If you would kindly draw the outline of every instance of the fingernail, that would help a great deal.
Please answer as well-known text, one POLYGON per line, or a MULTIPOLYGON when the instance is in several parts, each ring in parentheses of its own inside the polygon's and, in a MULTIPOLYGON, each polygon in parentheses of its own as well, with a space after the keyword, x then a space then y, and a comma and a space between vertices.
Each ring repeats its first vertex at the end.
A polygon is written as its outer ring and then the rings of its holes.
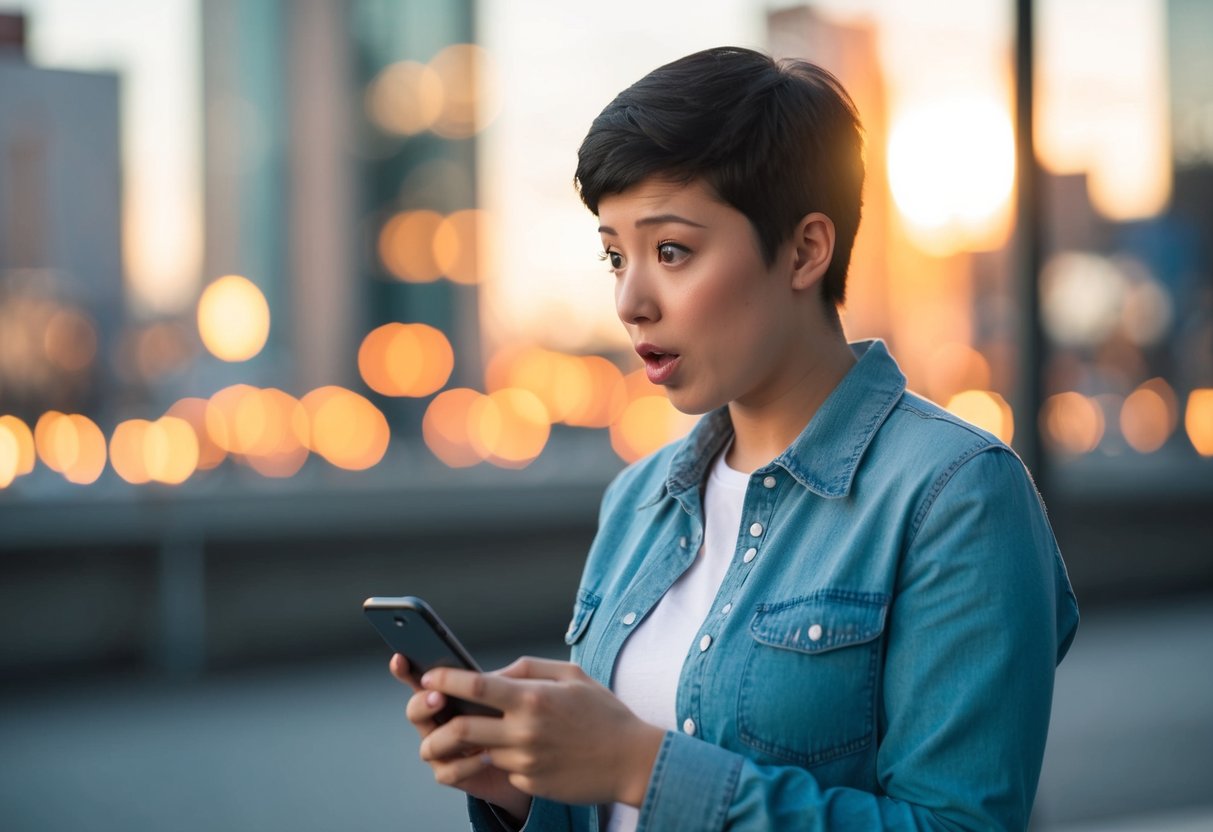
POLYGON ((440 693, 433 691, 428 693, 425 700, 427 705, 431 707, 438 707, 440 700, 440 693))
POLYGON ((424 687, 428 687, 432 680, 431 673, 427 673, 422 676, 420 680, 420 684, 424 687))
POLYGON ((489 753, 485 752, 480 755, 480 760, 483 765, 488 766, 492 766, 492 759, 489 753))

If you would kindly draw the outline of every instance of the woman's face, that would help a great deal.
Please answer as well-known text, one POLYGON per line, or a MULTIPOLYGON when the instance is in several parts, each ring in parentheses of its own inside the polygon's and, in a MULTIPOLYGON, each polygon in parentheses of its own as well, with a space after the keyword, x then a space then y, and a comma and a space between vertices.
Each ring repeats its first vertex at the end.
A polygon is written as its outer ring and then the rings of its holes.
POLYGON ((796 347, 796 330, 807 325, 793 300, 791 246, 782 246, 772 266, 764 261, 754 229, 744 214, 724 203, 701 181, 682 184, 650 178, 620 194, 603 197, 599 204, 600 231, 606 259, 615 279, 616 309, 644 363, 649 380, 665 387, 674 406, 686 413, 702 413, 733 401, 758 408, 780 396, 805 360, 796 347))

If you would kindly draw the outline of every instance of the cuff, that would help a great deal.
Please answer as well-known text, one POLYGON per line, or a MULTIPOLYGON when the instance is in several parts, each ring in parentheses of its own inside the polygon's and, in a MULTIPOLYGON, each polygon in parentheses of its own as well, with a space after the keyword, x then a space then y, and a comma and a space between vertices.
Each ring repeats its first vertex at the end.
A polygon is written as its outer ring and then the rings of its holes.
POLYGON ((468 796, 468 812, 472 828, 476 832, 561 832, 573 829, 569 806, 540 798, 533 798, 529 814, 521 827, 509 819, 509 815, 489 802, 468 796))
POLYGON ((742 758, 713 744, 671 731, 666 735, 658 755, 640 813, 637 832, 648 830, 692 830, 704 832, 723 829, 741 771, 742 758))

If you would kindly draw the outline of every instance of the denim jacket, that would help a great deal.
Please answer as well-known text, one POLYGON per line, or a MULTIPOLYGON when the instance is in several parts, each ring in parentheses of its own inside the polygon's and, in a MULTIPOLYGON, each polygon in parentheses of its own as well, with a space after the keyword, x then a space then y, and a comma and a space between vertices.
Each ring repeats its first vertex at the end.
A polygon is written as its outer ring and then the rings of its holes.
MULTIPOLYGON (((640 812, 639 830, 731 830, 1024 829, 1028 822, 1045 746, 1055 669, 1076 634, 1078 608, 1038 493, 1019 458, 999 440, 905 390, 905 378, 880 341, 851 345, 859 360, 786 452, 751 475, 732 562, 709 613, 683 657, 675 707, 681 730, 666 732, 640 812)), ((727 408, 705 416, 687 438, 625 469, 608 488, 566 637, 574 661, 606 686, 623 642, 695 558, 704 535, 702 489, 709 464, 732 434, 727 408)), ((597 830, 597 809, 535 799, 525 831, 597 830)), ((470 801, 474 830, 502 829, 485 803, 470 801)))

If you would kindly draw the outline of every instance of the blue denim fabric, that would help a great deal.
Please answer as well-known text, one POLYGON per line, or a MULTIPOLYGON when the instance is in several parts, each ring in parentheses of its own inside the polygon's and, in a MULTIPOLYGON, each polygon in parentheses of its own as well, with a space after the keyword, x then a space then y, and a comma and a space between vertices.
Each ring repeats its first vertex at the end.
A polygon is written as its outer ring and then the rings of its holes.
MULTIPOLYGON (((640 814, 640 830, 724 830, 1024 829, 1027 825, 1043 757, 1056 667, 1078 627, 1077 605, 1037 491, 1019 458, 995 438, 905 390, 905 378, 880 341, 852 345, 859 360, 790 448, 750 477, 734 557, 708 617, 684 656, 675 709, 683 730, 667 732, 640 814), (710 634, 711 647, 701 652, 698 641, 710 634)), ((695 558, 703 536, 702 486, 709 464, 732 433, 726 409, 706 415, 687 438, 629 467, 609 486, 566 638, 576 663, 607 685, 623 641, 695 558)), ((593 830, 596 810, 536 800, 525 830, 593 830)), ((485 805, 471 802, 474 829, 500 829, 485 805)))

